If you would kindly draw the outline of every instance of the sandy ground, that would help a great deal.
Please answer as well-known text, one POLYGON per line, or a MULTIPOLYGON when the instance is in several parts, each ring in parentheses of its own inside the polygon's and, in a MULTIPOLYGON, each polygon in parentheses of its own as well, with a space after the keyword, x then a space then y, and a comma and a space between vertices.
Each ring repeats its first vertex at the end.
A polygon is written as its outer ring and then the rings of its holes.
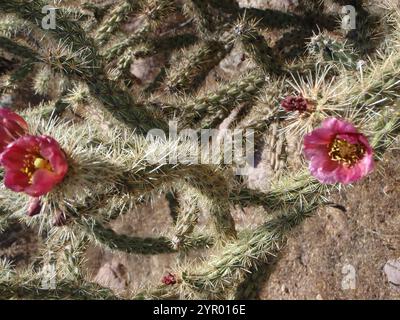
POLYGON ((400 298, 400 287, 396 287, 388 282, 387 276, 383 271, 384 267, 388 260, 400 258, 400 200, 399 176, 400 166, 398 161, 400 154, 398 150, 387 155, 381 168, 364 181, 356 184, 351 190, 335 195, 336 203, 340 204, 345 210, 330 208, 320 210, 316 216, 311 218, 300 227, 294 231, 267 281, 266 280, 260 291, 260 299, 396 299, 400 298))

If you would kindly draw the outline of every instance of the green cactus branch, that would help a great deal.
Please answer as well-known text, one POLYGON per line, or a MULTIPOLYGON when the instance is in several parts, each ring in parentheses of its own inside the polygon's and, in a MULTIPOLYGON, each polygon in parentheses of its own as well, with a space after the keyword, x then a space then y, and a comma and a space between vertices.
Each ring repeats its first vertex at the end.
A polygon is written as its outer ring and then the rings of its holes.
POLYGON ((190 249, 206 248, 213 244, 213 239, 203 235, 193 235, 182 238, 178 246, 174 240, 166 237, 150 238, 152 237, 143 238, 118 234, 110 228, 105 227, 98 222, 92 219, 81 219, 77 222, 83 226, 90 237, 95 241, 112 250, 116 250, 134 254, 142 254, 151 255, 163 253, 172 253, 177 252, 178 249, 190 249))
POLYGON ((236 41, 240 41, 245 51, 266 74, 277 74, 281 73, 281 69, 280 64, 273 52, 262 35, 258 32, 257 28, 258 22, 254 20, 247 20, 246 17, 243 17, 235 24, 234 31, 236 37, 236 41))
POLYGON ((4 299, 10 300, 15 299, 21 299, 34 300, 38 299, 49 300, 116 300, 120 299, 113 294, 110 289, 105 289, 98 285, 85 283, 77 283, 66 281, 56 281, 56 289, 41 289, 41 280, 31 281, 27 280, 23 281, 17 278, 12 278, 5 281, 0 278, 0 296, 4 299))
POLYGON ((0 76, 10 71, 15 67, 16 61, 11 60, 0 56, 0 76))
POLYGON ((190 101, 175 105, 167 105, 164 110, 168 114, 178 113, 180 120, 178 124, 184 128, 188 126, 192 123, 200 123, 199 127, 204 128, 209 128, 217 123, 222 121, 238 104, 247 101, 257 95, 266 82, 265 75, 256 70, 246 74, 237 80, 222 86, 217 91, 201 95, 190 101))
POLYGON ((20 83, 28 78, 34 69, 34 60, 26 60, 23 64, 10 74, 4 85, 0 88, 0 93, 4 93, 8 91, 16 89, 20 83))
MULTIPOLYGON (((68 53, 61 52, 58 54, 54 52, 57 55, 50 55, 47 63, 57 72, 63 72, 64 74, 84 79, 92 95, 100 102, 113 118, 134 130, 144 133, 153 128, 167 128, 166 124, 163 124, 161 120, 154 120, 154 118, 144 106, 139 106, 133 99, 129 93, 119 88, 116 83, 108 79, 99 72, 95 72, 89 69, 80 69, 74 57, 68 56, 68 53)), ((44 60, 46 57, 40 58, 28 48, 16 44, 12 41, 4 37, 0 37, 0 47, 13 53, 33 59, 44 60)))
POLYGON ((160 285, 155 288, 146 288, 134 293, 131 298, 133 300, 178 300, 179 298, 179 292, 173 289, 166 285, 160 285))
MULTIPOLYGON (((47 30, 51 34, 61 41, 65 41, 70 45, 74 51, 86 50, 88 52, 90 59, 95 63, 97 59, 97 54, 94 49, 93 43, 90 38, 88 38, 85 32, 78 23, 59 15, 56 28, 47 30)), ((0 3, 0 9, 5 13, 13 13, 21 19, 29 21, 36 26, 43 19, 42 8, 48 4, 45 1, 39 0, 28 2, 16 0, 3 2, 0 3)))
MULTIPOLYGON (((277 183, 273 185, 269 191, 265 192, 242 187, 232 190, 229 198, 233 205, 237 205, 245 207, 252 206, 263 206, 267 212, 281 211, 293 206, 308 202, 315 197, 315 194, 328 194, 329 188, 321 184, 305 172, 300 172, 292 176, 281 178, 277 183)), ((321 196, 321 201, 326 202, 325 198, 321 196)))
POLYGON ((192 192, 181 192, 177 200, 178 204, 176 221, 174 231, 176 237, 179 242, 187 236, 192 234, 196 225, 198 221, 200 211, 199 206, 197 199, 193 199, 192 192))
MULTIPOLYGON (((177 49, 186 47, 192 45, 196 42, 197 38, 190 34, 179 34, 168 36, 166 35, 161 38, 148 35, 147 32, 143 32, 143 35, 139 32, 125 39, 117 42, 105 51, 104 56, 105 60, 109 63, 111 70, 112 78, 118 79, 118 77, 132 78, 129 74, 129 69, 133 61, 139 58, 143 58, 162 53, 168 53, 177 49), (116 67, 114 61, 116 56, 119 56, 116 63, 116 67)), ((150 92, 159 88, 163 81, 165 76, 164 72, 160 72, 160 74, 149 88, 145 91, 150 92)))
POLYGON ((20 42, 20 44, 26 44, 35 49, 36 51, 40 46, 41 30, 40 30, 30 23, 24 20, 19 19, 13 15, 6 15, 5 18, 0 21, 0 35, 20 42))
POLYGON ((93 299, 108 300, 114 300, 119 299, 111 290, 100 287, 102 286, 85 281, 75 279, 69 280, 67 278, 57 277, 53 278, 54 274, 48 274, 45 269, 37 270, 38 268, 31 267, 16 271, 6 260, 0 260, 0 296, 4 299, 24 299, 33 300, 37 299, 64 300, 89 300, 93 299))
POLYGON ((397 138, 400 133, 400 108, 397 103, 393 108, 386 110, 378 119, 373 129, 374 135, 371 143, 374 148, 376 157, 379 159, 381 158, 386 150, 391 147, 394 142, 397 138))
POLYGON ((11 217, 12 215, 8 210, 1 205, 0 206, 0 234, 6 230, 14 221, 16 220, 11 217))
POLYGON ((216 64, 218 64, 226 53, 225 48, 222 43, 215 41, 205 41, 203 44, 194 46, 187 55, 179 56, 179 60, 183 58, 184 62, 179 64, 178 67, 170 70, 166 79, 166 87, 171 92, 185 92, 189 90, 195 90, 199 84, 216 64))
POLYGON ((197 0, 184 0, 183 10, 184 14, 190 18, 192 18, 194 21, 198 31, 203 38, 207 38, 211 34, 215 32, 215 26, 207 6, 207 1, 197 0))
POLYGON ((129 37, 127 38, 122 39, 122 40, 115 43, 109 48, 107 48, 103 55, 106 61, 109 62, 116 57, 122 54, 129 48, 135 45, 146 42, 148 38, 149 29, 148 28, 142 27, 141 29, 129 37))
POLYGON ((138 189, 142 194, 146 189, 142 181, 149 181, 149 185, 154 186, 155 181, 161 181, 165 178, 165 182, 172 183, 174 175, 176 179, 183 180, 193 189, 192 194, 195 194, 199 202, 209 214, 214 224, 219 239, 228 239, 236 237, 235 223, 230 213, 230 208, 228 198, 228 186, 224 178, 211 170, 207 165, 192 165, 190 166, 183 166, 179 169, 170 166, 171 173, 167 175, 168 166, 160 168, 158 171, 151 171, 150 176, 134 179, 138 182, 133 182, 128 181, 129 189, 136 193, 138 189))
MULTIPOLYGON (((93 42, 87 37, 85 32, 78 23, 71 20, 60 15, 57 21, 57 27, 54 29, 49 29, 47 32, 51 33, 60 40, 69 42, 73 46, 74 50, 89 49, 91 52, 93 47, 93 42)), ((1 2, 0 7, 4 13, 10 13, 14 14, 20 18, 29 21, 33 24, 37 25, 41 21, 44 16, 41 9, 47 5, 46 1, 36 0, 26 3, 25 1, 13 0, 14 1, 1 2)), ((95 52, 91 53, 95 56, 95 52)))
POLYGON ((345 42, 338 41, 321 33, 313 37, 308 45, 308 49, 312 55, 315 55, 319 60, 329 62, 334 62, 347 68, 351 70, 356 70, 359 66, 360 60, 360 56, 350 45, 345 42))
POLYGON ((354 87, 354 102, 361 106, 378 108, 381 106, 389 105, 398 99, 395 89, 399 88, 400 80, 400 75, 398 71, 398 66, 400 62, 400 52, 396 52, 387 57, 381 57, 385 60, 380 61, 375 65, 371 65, 370 68, 363 77, 361 85, 359 88, 354 87))
POLYGON ((270 9, 240 8, 237 2, 233 0, 207 0, 213 7, 223 11, 234 19, 245 16, 250 19, 253 19, 259 21, 260 26, 266 28, 280 29, 285 28, 294 27, 313 28, 318 25, 320 28, 332 31, 337 27, 337 16, 335 15, 322 12, 322 10, 310 17, 310 13, 304 14, 300 14, 289 12, 285 12, 278 10, 270 9))
POLYGON ((144 134, 154 128, 166 129, 167 125, 160 119, 156 120, 149 110, 146 109, 146 106, 136 104, 130 94, 124 90, 120 89, 116 84, 103 78, 104 79, 93 79, 93 82, 89 82, 89 88, 93 97, 97 97, 97 98, 117 121, 127 126, 131 129, 144 134))
POLYGON ((110 37, 120 26, 127 16, 139 8, 138 1, 128 0, 117 3, 107 18, 97 31, 96 39, 100 44, 104 44, 110 37))
POLYGON ((286 116, 284 112, 279 110, 274 114, 273 112, 271 115, 257 119, 252 119, 250 122, 243 126, 240 126, 240 128, 247 129, 253 129, 257 134, 256 138, 259 139, 261 134, 265 132, 273 123, 276 123, 284 119, 285 115, 286 116))
POLYGON ((13 54, 18 57, 21 57, 27 59, 33 59, 37 56, 36 52, 29 48, 25 46, 19 44, 6 37, 4 37, 0 36, 0 47, 5 50, 13 54))
MULTIPOLYGON (((58 28, 52 31, 60 40, 64 40, 71 44, 71 49, 77 52, 85 55, 85 60, 88 61, 90 68, 86 68, 82 70, 76 69, 77 63, 75 60, 70 58, 66 60, 63 52, 57 55, 57 51, 50 54, 48 58, 51 65, 57 71, 61 71, 81 77, 86 81, 93 95, 99 99, 104 106, 116 120, 127 125, 132 129, 138 130, 145 133, 149 130, 155 127, 167 127, 159 121, 153 122, 153 115, 149 114, 145 107, 136 104, 130 94, 120 89, 113 83, 106 78, 99 69, 99 65, 97 53, 92 41, 87 38, 85 32, 76 24, 68 21, 60 20, 58 28)), ((27 19, 34 22, 34 19, 38 19, 41 15, 42 1, 35 1, 24 7, 24 11, 19 11, 18 1, 6 4, 1 3, 0 6, 6 12, 11 12, 17 14, 23 19, 27 19)), ((13 43, 2 38, 0 40, 0 45, 10 50, 15 53, 22 53, 25 57, 29 53, 20 46, 13 48, 13 43)), ((29 57, 35 57, 38 55, 34 54, 29 57)))

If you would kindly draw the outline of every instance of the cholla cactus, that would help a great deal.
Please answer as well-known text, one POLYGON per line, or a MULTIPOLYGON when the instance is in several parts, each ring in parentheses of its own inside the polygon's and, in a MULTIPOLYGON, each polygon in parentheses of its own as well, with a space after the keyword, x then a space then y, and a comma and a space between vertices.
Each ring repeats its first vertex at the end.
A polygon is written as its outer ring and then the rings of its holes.
MULTIPOLYGON (((42 8, 49 3, 42 1, 0 0, 0 55, 1 95, 15 98, 26 85, 42 102, 30 107, 12 104, 16 111, 0 109, 1 182, 0 193, 0 232, 16 219, 38 229, 46 242, 35 262, 42 267, 57 260, 56 289, 39 290, 41 275, 34 266, 22 272, 14 270, 6 260, 0 262, 0 298, 106 299, 175 298, 231 298, 246 279, 247 275, 276 256, 291 230, 329 201, 330 193, 342 185, 361 179, 373 169, 373 154, 377 160, 394 142, 400 130, 400 112, 398 100, 400 77, 400 10, 393 3, 387 6, 387 16, 381 21, 390 27, 390 33, 373 55, 363 57, 341 37, 330 35, 335 17, 322 17, 327 23, 309 42, 307 55, 289 62, 274 47, 268 30, 283 28, 298 21, 308 35, 317 30, 304 17, 267 10, 242 10, 231 0, 217 1, 121 0, 110 6, 94 0, 79 8, 74 1, 54 2, 56 25, 54 29, 42 28, 42 8), (160 282, 129 295, 121 295, 89 282, 84 270, 84 254, 89 245, 94 243, 113 251, 147 255, 178 252, 181 258, 160 282), (248 188, 245 175, 240 180, 235 174, 240 163, 226 162, 223 153, 199 152, 196 130, 220 128, 227 130, 254 129, 257 143, 271 135, 283 137, 280 143, 266 144, 279 166, 274 166, 273 171, 281 170, 263 191, 248 188), (151 203, 159 194, 169 198, 175 216, 174 225, 163 234, 145 238, 118 234, 107 224, 142 203, 151 203), (129 71, 135 61, 161 55, 165 62, 156 78, 147 86, 140 86, 129 71), (264 224, 243 230, 237 227, 232 208, 262 206, 268 215, 264 224), (242 53, 241 63, 247 71, 230 76, 218 71, 221 61, 237 49, 242 53), (287 138, 295 139, 301 147, 305 140, 306 158, 298 151, 283 158, 287 138), (153 128, 166 133, 173 120, 186 134, 173 139, 173 134, 154 135, 153 128), (289 156, 295 157, 303 168, 297 172, 286 162, 289 156), (201 249, 207 260, 191 259, 187 252, 201 249), (209 223, 202 227, 198 223, 204 213, 209 223)), ((322 0, 317 6, 306 5, 307 13, 314 12, 313 20, 324 14, 322 0)))

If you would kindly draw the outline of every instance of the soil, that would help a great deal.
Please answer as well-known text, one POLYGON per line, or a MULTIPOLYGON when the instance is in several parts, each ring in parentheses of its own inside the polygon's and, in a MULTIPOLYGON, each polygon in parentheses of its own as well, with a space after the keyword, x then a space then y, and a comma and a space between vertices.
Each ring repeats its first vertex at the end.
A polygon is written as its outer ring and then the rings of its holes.
POLYGON ((317 215, 311 218, 294 231, 268 279, 260 291, 260 299, 400 299, 400 290, 390 283, 383 270, 386 263, 392 259, 396 260, 400 258, 400 201, 400 179, 398 175, 400 171, 400 165, 398 161, 400 151, 396 150, 386 155, 381 167, 367 179, 360 183, 355 184, 353 188, 333 196, 335 202, 340 205, 342 209, 328 208, 319 211, 317 215), (346 279, 352 279, 353 274, 355 281, 350 285, 346 283, 346 279))
POLYGON ((4 232, 0 234, 0 259, 6 259, 12 262, 15 267, 23 267, 29 264, 32 260, 32 259, 38 252, 40 244, 40 240, 37 235, 37 231, 27 227, 19 223, 15 222, 4 232))

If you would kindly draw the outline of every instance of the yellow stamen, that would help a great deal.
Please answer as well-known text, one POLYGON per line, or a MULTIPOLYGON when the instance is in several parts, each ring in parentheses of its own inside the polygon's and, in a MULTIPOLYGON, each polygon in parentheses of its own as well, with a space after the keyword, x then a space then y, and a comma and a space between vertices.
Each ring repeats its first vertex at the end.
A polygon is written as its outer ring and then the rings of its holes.
POLYGON ((21 170, 21 172, 27 175, 29 179, 29 183, 32 184, 33 178, 33 176, 36 170, 43 169, 50 171, 54 171, 50 163, 46 160, 40 157, 36 157, 32 155, 27 155, 24 160, 24 166, 21 170))
POLYGON ((362 158, 365 152, 365 147, 360 144, 352 144, 345 140, 335 139, 330 147, 329 155, 333 161, 337 161, 342 163, 348 166, 352 166, 362 158))
POLYGON ((34 168, 37 169, 45 169, 51 171, 52 171, 52 168, 49 162, 49 161, 46 160, 39 157, 34 160, 34 168))

